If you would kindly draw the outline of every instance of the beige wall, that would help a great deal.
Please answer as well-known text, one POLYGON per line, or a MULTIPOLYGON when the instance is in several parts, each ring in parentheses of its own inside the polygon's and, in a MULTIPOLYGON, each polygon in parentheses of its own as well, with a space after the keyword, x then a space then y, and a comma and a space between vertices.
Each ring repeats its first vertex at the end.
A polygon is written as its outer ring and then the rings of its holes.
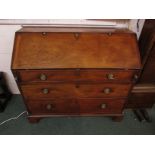
MULTIPOLYGON (((10 67, 12 52, 13 47, 14 37, 15 32, 21 28, 23 24, 24 25, 46 25, 50 26, 55 25, 63 26, 67 24, 74 26, 74 24, 76 24, 80 26, 82 25, 85 26, 89 26, 94 27, 92 26, 107 27, 107 26, 110 27, 117 28, 128 27, 132 30, 136 32, 139 37, 140 32, 137 32, 136 25, 136 20, 131 20, 128 25, 127 20, 107 20, 99 22, 95 21, 81 20, 0 20, 0 71, 4 72, 8 82, 8 85, 10 89, 14 94, 18 94, 19 92, 13 77, 11 71, 10 72, 10 67)), ((142 27, 142 23, 140 28, 141 29, 142 27)))

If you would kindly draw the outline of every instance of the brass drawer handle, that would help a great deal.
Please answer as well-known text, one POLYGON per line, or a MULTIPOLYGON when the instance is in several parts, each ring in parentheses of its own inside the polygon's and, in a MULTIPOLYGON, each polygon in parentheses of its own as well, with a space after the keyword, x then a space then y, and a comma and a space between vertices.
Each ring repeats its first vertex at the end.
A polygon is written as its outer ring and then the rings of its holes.
POLYGON ((47 76, 45 74, 41 74, 40 76, 40 80, 44 81, 47 80, 47 76))
POLYGON ((48 94, 49 92, 50 91, 46 88, 45 88, 42 90, 43 94, 48 94))
POLYGON ((47 110, 51 110, 52 109, 52 105, 51 104, 47 104, 46 107, 47 110))
POLYGON ((139 78, 137 74, 134 75, 134 80, 138 80, 138 78, 139 78))
POLYGON ((107 73, 107 78, 110 80, 114 80, 115 79, 114 74, 110 74, 112 73, 108 74, 107 73))
POLYGON ((102 103, 101 105, 101 109, 105 109, 107 107, 105 103, 102 103))
POLYGON ((102 91, 106 94, 110 94, 111 93, 111 89, 110 88, 106 88, 102 91))

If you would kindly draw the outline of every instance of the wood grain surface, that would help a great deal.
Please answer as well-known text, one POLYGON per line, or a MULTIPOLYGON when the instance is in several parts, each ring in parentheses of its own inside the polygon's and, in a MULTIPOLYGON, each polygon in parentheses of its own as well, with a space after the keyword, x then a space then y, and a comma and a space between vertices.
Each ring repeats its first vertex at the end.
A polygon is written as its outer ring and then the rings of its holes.
POLYGON ((135 69, 139 69, 141 65, 140 64, 140 58, 135 33, 121 33, 117 34, 113 33, 109 35, 110 34, 104 33, 41 33, 33 32, 35 33, 17 32, 16 35, 13 58, 12 67, 14 69, 32 69, 69 68, 118 68, 135 69))

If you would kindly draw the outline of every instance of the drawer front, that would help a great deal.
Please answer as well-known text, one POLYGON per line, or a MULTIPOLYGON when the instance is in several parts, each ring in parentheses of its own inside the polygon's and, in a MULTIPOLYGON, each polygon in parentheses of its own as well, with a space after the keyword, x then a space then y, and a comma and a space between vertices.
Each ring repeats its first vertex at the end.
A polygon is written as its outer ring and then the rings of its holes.
POLYGON ((34 114, 46 115, 50 114, 57 115, 65 115, 70 114, 77 115, 81 114, 85 115, 97 114, 121 114, 124 106, 125 100, 126 99, 107 99, 103 98, 99 99, 99 98, 79 98, 77 99, 60 99, 42 100, 31 100, 27 102, 30 113, 36 115, 34 114))
POLYGON ((98 81, 107 82, 128 82, 133 81, 134 74, 136 74, 136 71, 131 70, 127 71, 119 70, 112 70, 94 69, 73 69, 75 70, 69 69, 71 70, 23 70, 19 72, 19 74, 21 82, 46 82, 67 81, 95 81, 100 82, 98 81))
POLYGON ((21 82, 45 82, 64 81, 68 81, 75 80, 76 78, 76 72, 73 70, 22 70, 24 71, 19 71, 19 75, 21 82))
POLYGON ((29 110, 31 114, 46 114, 44 115, 53 114, 70 114, 75 113, 73 114, 78 114, 79 110, 79 107, 76 101, 74 100, 76 99, 53 99, 49 100, 31 100, 27 101, 27 103, 29 110))
POLYGON ((131 84, 109 84, 105 83, 107 84, 43 84, 23 85, 22 84, 21 89, 25 98, 34 99, 42 98, 45 99, 49 98, 48 99, 57 97, 61 98, 80 97, 101 97, 99 98, 106 97, 125 97, 127 96, 131 86, 131 84))
POLYGON ((102 99, 97 98, 93 99, 93 98, 89 99, 78 99, 78 103, 80 107, 80 113, 83 114, 81 113, 88 114, 92 114, 90 113, 95 114, 121 114, 124 106, 125 100, 126 99, 106 99, 100 98, 102 99))

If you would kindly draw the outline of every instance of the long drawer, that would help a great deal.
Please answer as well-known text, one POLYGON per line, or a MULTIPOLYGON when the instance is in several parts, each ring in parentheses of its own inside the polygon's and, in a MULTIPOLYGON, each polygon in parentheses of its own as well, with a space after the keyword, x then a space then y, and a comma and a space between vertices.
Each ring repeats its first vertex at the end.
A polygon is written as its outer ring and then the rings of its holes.
POLYGON ((48 83, 44 84, 40 84, 26 85, 21 85, 21 90, 25 98, 30 99, 44 99, 57 98, 84 97, 88 97, 92 98, 97 97, 95 98, 110 97, 125 97, 127 96, 131 86, 131 84, 113 84, 109 83, 99 84, 74 84, 70 83, 60 84, 53 84, 48 83))
POLYGON ((75 99, 71 98, 73 99, 60 99, 42 100, 31 100, 27 102, 29 109, 30 113, 34 115, 41 114, 46 115, 50 114, 57 115, 75 114, 76 115, 81 114, 85 115, 84 114, 88 115, 91 114, 121 114, 125 101, 125 99, 107 99, 103 98, 99 99, 95 98, 81 98, 75 99))
POLYGON ((68 69, 64 70, 58 69, 56 70, 23 70, 19 71, 19 77, 21 82, 56 82, 62 81, 66 82, 71 81, 92 81, 113 82, 130 82, 134 80, 134 75, 136 75, 137 71, 135 70, 114 70, 92 69, 68 69))

